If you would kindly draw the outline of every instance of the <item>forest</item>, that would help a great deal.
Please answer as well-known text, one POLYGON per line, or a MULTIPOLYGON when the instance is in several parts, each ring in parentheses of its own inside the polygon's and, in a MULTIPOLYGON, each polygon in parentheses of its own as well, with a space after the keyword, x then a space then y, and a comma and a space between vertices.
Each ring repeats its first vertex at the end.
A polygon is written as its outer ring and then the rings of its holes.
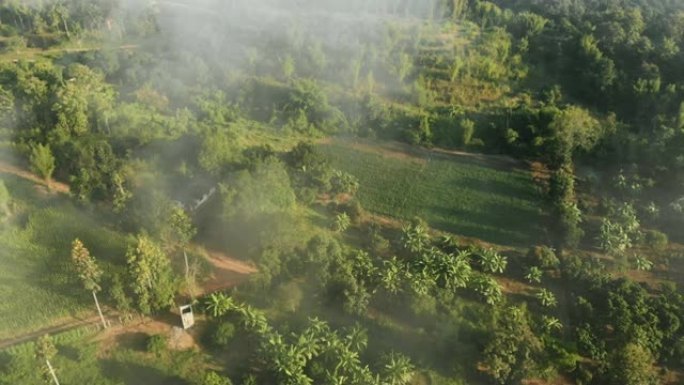
POLYGON ((671 385, 684 382, 684 0, 4 0, 0 10, 0 385, 671 385), (194 325, 184 319, 187 304, 191 306, 194 325))

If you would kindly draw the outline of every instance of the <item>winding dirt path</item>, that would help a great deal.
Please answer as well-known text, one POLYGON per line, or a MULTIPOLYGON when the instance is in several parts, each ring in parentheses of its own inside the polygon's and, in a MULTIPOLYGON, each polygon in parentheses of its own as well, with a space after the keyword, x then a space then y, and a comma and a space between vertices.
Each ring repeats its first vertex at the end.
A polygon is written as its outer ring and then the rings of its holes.
MULTIPOLYGON (((232 287, 246 280, 249 275, 258 271, 255 267, 246 262, 217 251, 208 250, 206 254, 206 260, 213 266, 212 273, 201 285, 201 292, 205 294, 232 287)), ((62 323, 41 329, 12 338, 0 340, 0 350, 32 340, 46 334, 54 334, 100 323, 99 315, 95 314, 85 318, 75 318, 62 323)), ((34 174, 16 165, 0 160, 0 174, 10 174, 34 183, 40 186, 45 186, 45 181, 34 174)), ((171 323, 150 318, 146 318, 141 322, 129 325, 119 325, 112 329, 117 330, 108 333, 119 334, 137 328, 143 328, 142 324, 147 328, 167 329, 171 330, 171 323)), ((70 190, 67 184, 56 181, 50 181, 50 192, 68 194, 70 190)), ((111 322, 119 317, 117 313, 110 311, 104 316, 111 322)))

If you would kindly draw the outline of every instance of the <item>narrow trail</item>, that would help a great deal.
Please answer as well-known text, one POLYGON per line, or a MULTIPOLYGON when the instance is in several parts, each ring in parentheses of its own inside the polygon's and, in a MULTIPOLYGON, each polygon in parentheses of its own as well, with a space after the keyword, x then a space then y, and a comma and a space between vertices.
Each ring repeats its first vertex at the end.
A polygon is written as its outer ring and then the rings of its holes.
MULTIPOLYGON (((41 178, 34 174, 26 170, 15 165, 9 163, 5 161, 0 161, 0 174, 10 174, 27 180, 36 183, 36 184, 45 186, 46 182, 41 178)), ((50 190, 61 193, 67 194, 71 191, 68 185, 59 181, 51 180, 49 184, 50 190)))
MULTIPOLYGON (((232 287, 246 280, 250 274, 256 273, 257 269, 243 261, 239 260, 216 251, 209 251, 206 259, 214 268, 212 274, 207 281, 202 284, 202 293, 205 294, 232 287)), ((99 316, 95 315, 81 319, 76 319, 56 325, 38 330, 8 339, 0 340, 0 350, 32 340, 46 334, 52 334, 64 332, 80 328, 85 326, 96 325, 101 322, 99 316)), ((118 325, 109 329, 108 334, 121 334, 146 325, 145 328, 168 329, 172 328, 171 322, 146 317, 142 322, 126 325, 118 325)), ((110 311, 105 314, 105 318, 110 322, 114 321, 119 315, 115 312, 110 311)))
MULTIPOLYGON (((214 250, 208 250, 206 254, 206 261, 212 265, 213 271, 201 285, 201 293, 205 294, 220 290, 227 289, 245 281, 249 275, 258 272, 256 268, 246 262, 214 250)), ((0 339, 0 350, 35 339, 45 334, 52 334, 64 332, 87 326, 100 324, 100 317, 96 314, 83 318, 75 318, 62 323, 6 339, 0 339)), ((4 174, 13 175, 45 187, 45 181, 34 174, 16 165, 0 160, 0 177, 4 174)), ((159 328, 163 322, 146 318, 143 322, 132 325, 121 325, 116 327, 117 333, 125 332, 130 328, 141 327, 140 324, 155 325, 159 328)), ((67 184, 55 181, 50 181, 50 192, 68 194, 70 190, 67 184)), ((110 322, 118 317, 118 313, 109 311, 105 316, 110 322)), ((169 323, 165 324, 170 328, 169 323)))
MULTIPOLYGON (((8 339, 0 340, 0 350, 3 350, 12 346, 24 343, 40 337, 46 334, 51 334, 60 333, 83 327, 101 323, 99 316, 95 314, 95 316, 83 319, 79 319, 53 326, 41 329, 12 338, 8 339)), ((107 318, 113 316, 109 314, 105 316, 107 318)))

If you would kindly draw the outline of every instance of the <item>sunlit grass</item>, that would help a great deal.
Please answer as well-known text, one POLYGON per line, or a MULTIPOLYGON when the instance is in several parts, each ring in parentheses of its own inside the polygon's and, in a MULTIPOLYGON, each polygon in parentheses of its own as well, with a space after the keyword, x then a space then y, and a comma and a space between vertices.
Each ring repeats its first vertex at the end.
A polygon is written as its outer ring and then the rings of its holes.
POLYGON ((465 156, 452 156, 426 152, 420 156, 401 153, 392 153, 378 147, 376 151, 366 148, 360 149, 346 143, 339 142, 321 146, 334 166, 355 175, 360 181, 358 197, 365 208, 375 213, 401 219, 409 219, 415 216, 424 217, 434 228, 505 245, 519 245, 530 244, 538 237, 541 218, 541 205, 530 174, 526 171, 510 167, 490 166, 480 160, 472 160, 465 156))

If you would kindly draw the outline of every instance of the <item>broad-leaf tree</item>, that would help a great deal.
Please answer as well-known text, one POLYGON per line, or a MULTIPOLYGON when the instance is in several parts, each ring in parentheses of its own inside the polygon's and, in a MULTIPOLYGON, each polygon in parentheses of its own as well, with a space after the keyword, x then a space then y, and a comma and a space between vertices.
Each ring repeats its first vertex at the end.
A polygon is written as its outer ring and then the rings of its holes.
POLYGON ((176 290, 175 281, 168 257, 164 253, 161 247, 146 235, 142 234, 137 236, 135 243, 128 248, 127 255, 128 268, 132 281, 133 291, 137 294, 138 306, 143 313, 147 314, 170 307, 173 303, 176 290))

